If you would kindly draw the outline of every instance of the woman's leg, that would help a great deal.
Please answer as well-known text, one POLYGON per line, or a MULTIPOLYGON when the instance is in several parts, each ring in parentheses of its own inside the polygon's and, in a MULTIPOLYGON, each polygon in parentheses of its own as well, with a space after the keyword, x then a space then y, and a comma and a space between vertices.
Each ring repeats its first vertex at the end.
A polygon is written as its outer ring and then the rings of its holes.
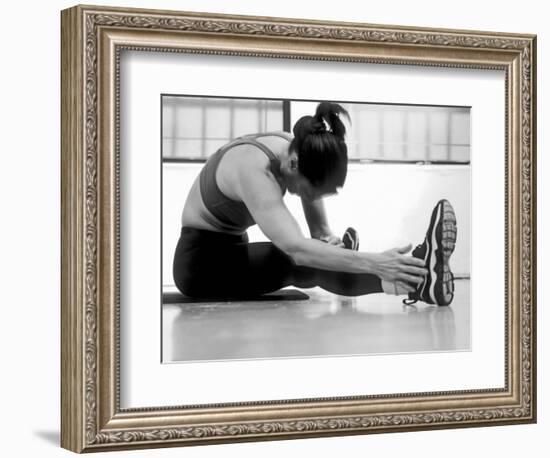
POLYGON ((246 237, 235 243, 235 238, 228 238, 221 235, 212 234, 207 231, 188 230, 180 238, 174 260, 174 279, 181 292, 189 296, 206 297, 239 297, 254 296, 270 292, 291 285, 303 288, 319 287, 339 295, 354 296, 382 292, 381 280, 374 275, 337 272, 296 265, 291 258, 270 242, 247 243, 246 237))
POLYGON ((246 249, 250 269, 255 280, 256 288, 267 288, 271 291, 290 285, 302 288, 309 288, 317 286, 336 294, 348 296, 356 296, 383 292, 380 278, 371 274, 363 274, 340 272, 326 270, 303 266, 298 266, 283 252, 270 242, 260 242, 247 244, 237 249, 246 249))

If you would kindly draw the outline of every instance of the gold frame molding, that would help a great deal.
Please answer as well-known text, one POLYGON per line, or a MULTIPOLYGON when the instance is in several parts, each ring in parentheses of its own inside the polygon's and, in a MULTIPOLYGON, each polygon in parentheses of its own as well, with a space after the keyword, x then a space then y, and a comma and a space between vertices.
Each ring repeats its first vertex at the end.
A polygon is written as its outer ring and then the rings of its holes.
POLYGON ((524 423, 536 422, 536 39, 534 35, 420 28, 259 17, 86 6, 76 6, 61 12, 62 57, 61 142, 62 253, 61 308, 61 446, 76 452, 85 452, 259 440, 266 440, 524 423), (178 406, 122 410, 119 405, 118 302, 118 145, 119 56, 124 49, 160 52, 176 52, 337 61, 505 70, 506 125, 505 250, 506 264, 505 385, 503 389, 293 400, 195 406, 178 406))

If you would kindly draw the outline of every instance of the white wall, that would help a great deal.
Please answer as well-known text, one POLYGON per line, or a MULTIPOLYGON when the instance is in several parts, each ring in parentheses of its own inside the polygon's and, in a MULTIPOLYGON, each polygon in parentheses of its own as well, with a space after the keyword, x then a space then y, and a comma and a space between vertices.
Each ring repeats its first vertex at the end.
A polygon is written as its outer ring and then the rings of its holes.
MULTIPOLYGON (((0 29, 3 63, 0 89, 2 137, 0 172, 0 235, 1 295, 0 338, 2 361, 0 399, 3 436, 2 455, 10 457, 37 456, 45 458, 72 455, 56 446, 59 428, 59 168, 59 9, 73 5, 72 1, 35 2, 8 2, 3 5, 3 21, 0 29)), ((453 28, 538 33, 539 161, 539 240, 539 334, 538 338, 539 424, 532 425, 316 439, 267 443, 255 443, 176 449, 133 451, 104 456, 155 457, 224 457, 337 456, 342 457, 387 456, 465 458, 488 455, 501 458, 546 456, 550 426, 548 400, 548 333, 550 329, 547 280, 550 240, 542 235, 550 231, 549 188, 544 178, 550 174, 549 139, 543 126, 547 126, 550 98, 546 82, 550 78, 547 44, 550 37, 546 4, 539 1, 487 1, 467 0, 451 3, 423 0, 412 1, 372 2, 315 0, 311 1, 279 0, 275 2, 207 0, 94 0, 99 4, 233 13, 453 28)))
MULTIPOLYGON (((446 198, 453 204, 459 224, 456 250, 451 259, 454 276, 469 276, 470 270, 470 170, 469 166, 433 165, 350 164, 345 185, 339 194, 326 199, 326 207, 331 227, 336 234, 342 235, 348 226, 353 226, 359 233, 361 251, 380 251, 410 243, 415 246, 423 241, 432 209, 439 199, 446 198)), ((171 163, 163 165, 163 285, 173 285, 171 265, 174 250, 179 234, 181 212, 188 192, 203 164, 182 164, 171 163)), ((285 201, 289 209, 299 222, 304 234, 310 236, 299 198, 286 194, 285 201)), ((249 229, 250 242, 267 240, 257 225, 249 229)))

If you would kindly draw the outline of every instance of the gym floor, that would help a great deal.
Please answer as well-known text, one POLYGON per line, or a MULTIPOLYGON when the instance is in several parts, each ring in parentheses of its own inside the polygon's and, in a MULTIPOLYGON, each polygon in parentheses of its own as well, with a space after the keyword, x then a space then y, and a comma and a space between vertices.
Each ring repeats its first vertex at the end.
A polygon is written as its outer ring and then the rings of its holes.
POLYGON ((337 296, 318 288, 303 290, 311 299, 298 301, 288 300, 280 301, 218 302, 187 304, 163 304, 163 363, 176 362, 260 358, 277 358, 447 351, 466 351, 470 349, 470 280, 455 280, 455 296, 451 307, 436 307, 419 302, 413 306, 403 306, 401 297, 379 294, 356 297, 337 296))

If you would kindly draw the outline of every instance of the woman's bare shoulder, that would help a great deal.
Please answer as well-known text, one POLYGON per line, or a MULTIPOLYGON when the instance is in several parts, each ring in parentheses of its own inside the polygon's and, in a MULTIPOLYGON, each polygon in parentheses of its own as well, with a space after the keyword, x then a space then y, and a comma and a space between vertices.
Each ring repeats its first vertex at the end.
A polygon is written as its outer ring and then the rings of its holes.
POLYGON ((225 153, 227 155, 233 165, 243 166, 247 168, 268 168, 270 161, 269 157, 264 153, 254 144, 241 144, 233 147, 225 153))

